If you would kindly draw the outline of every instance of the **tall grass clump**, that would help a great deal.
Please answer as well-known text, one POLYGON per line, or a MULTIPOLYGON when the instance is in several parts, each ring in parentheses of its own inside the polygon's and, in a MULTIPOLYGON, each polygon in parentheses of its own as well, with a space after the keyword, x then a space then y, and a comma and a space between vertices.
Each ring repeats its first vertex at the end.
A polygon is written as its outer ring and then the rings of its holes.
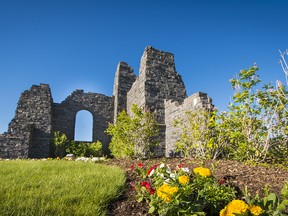
POLYGON ((117 197, 120 193, 125 181, 125 176, 123 172, 120 168, 99 164, 63 161, 22 161, 0 161, 0 195, 0 215, 92 215, 106 215, 106 209, 109 202, 117 197))

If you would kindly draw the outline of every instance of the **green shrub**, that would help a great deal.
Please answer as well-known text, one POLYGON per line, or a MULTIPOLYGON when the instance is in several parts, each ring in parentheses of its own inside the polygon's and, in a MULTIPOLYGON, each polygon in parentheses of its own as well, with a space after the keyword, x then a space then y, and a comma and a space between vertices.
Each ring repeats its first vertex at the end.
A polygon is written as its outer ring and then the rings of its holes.
POLYGON ((217 115, 217 110, 210 110, 199 109, 192 111, 187 111, 185 114, 185 118, 183 119, 180 118, 174 121, 174 126, 180 128, 179 138, 176 143, 176 151, 180 152, 182 156, 190 158, 209 158, 214 159, 219 158, 223 151, 222 147, 224 144, 223 140, 219 140, 221 137, 216 134, 218 132, 216 127, 217 115))
POLYGON ((198 110, 187 113, 185 120, 177 120, 176 125, 182 126, 182 132, 176 145, 178 150, 182 152, 184 156, 202 157, 215 159, 221 157, 242 161, 263 162, 261 161, 283 163, 288 160, 288 114, 287 110, 288 104, 288 92, 283 85, 279 85, 275 88, 270 84, 264 84, 260 90, 256 88, 261 81, 257 74, 258 68, 251 67, 250 69, 241 70, 235 79, 230 80, 232 87, 235 91, 227 111, 217 114, 216 109, 212 112, 198 110))
POLYGON ((57 157, 63 158, 66 154, 73 154, 77 157, 83 156, 88 157, 98 157, 102 156, 103 152, 102 151, 102 144, 100 141, 89 143, 91 142, 85 142, 69 141, 66 136, 65 134, 61 134, 59 133, 61 132, 57 131, 53 134, 52 142, 52 146, 54 146, 56 158, 57 157))
POLYGON ((106 131, 110 135, 112 136, 111 141, 109 147, 113 156, 117 158, 127 158, 150 157, 151 153, 150 149, 157 145, 155 138, 158 134, 158 126, 154 114, 148 111, 144 111, 140 108, 137 105, 133 104, 132 109, 133 114, 131 118, 124 110, 117 116, 116 124, 110 124, 106 131))
POLYGON ((52 149, 55 149, 55 153, 54 151, 56 157, 61 157, 61 158, 65 156, 66 154, 66 150, 69 143, 69 142, 65 134, 63 132, 61 135, 59 131, 55 131, 52 138, 52 149))
POLYGON ((93 143, 81 142, 71 141, 68 146, 66 150, 66 152, 70 154, 74 154, 77 157, 92 157, 90 156, 97 157, 102 156, 102 145, 100 141, 94 142, 93 143))
POLYGON ((102 143, 99 141, 91 143, 88 144, 88 149, 87 153, 88 151, 87 155, 95 157, 99 157, 103 155, 102 148, 102 143))

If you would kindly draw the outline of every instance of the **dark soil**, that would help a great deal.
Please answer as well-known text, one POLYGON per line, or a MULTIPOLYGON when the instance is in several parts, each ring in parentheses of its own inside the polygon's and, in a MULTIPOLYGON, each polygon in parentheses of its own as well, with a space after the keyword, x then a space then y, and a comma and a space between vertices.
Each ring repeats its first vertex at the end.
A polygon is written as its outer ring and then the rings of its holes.
POLYGON ((234 161, 223 160, 217 161, 206 161, 204 165, 201 161, 191 160, 185 160, 178 158, 163 158, 159 159, 152 159, 144 161, 122 160, 115 159, 107 161, 107 164, 120 166, 126 173, 127 179, 123 194, 109 206, 109 211, 111 216, 141 216, 148 215, 148 204, 144 202, 138 203, 135 197, 135 192, 129 182, 133 182, 137 181, 136 177, 133 173, 130 168, 132 164, 136 165, 139 163, 143 163, 145 167, 149 167, 154 164, 163 162, 169 164, 171 168, 176 168, 177 165, 181 164, 185 164, 185 168, 189 166, 190 170, 201 165, 210 168, 215 167, 212 170, 214 177, 220 180, 224 178, 236 187, 243 191, 246 185, 251 194, 260 193, 258 194, 263 195, 263 187, 268 186, 270 192, 280 194, 281 189, 286 181, 288 181, 288 169, 284 168, 257 166, 249 165, 234 161))

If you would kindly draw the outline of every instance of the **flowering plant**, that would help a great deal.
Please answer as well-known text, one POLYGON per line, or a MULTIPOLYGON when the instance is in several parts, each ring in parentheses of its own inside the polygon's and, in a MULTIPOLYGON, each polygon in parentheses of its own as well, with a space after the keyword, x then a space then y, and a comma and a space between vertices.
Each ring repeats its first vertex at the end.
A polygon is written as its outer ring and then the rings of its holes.
POLYGON ((146 201, 150 205, 149 213, 154 213, 161 215, 219 215, 220 210, 224 208, 228 203, 236 197, 236 193, 235 189, 225 184, 219 184, 219 181, 212 176, 210 169, 202 167, 196 168, 192 171, 183 164, 178 165, 174 170, 168 164, 160 163, 147 168, 142 163, 142 166, 133 166, 133 169, 140 179, 138 183, 131 183, 135 189, 138 202, 146 201))
MULTIPOLYGON (((276 216, 283 216, 288 215, 288 182, 286 182, 283 187, 281 191, 281 197, 273 193, 270 193, 268 188, 264 188, 264 197, 260 198, 258 194, 254 195, 256 196, 251 196, 251 195, 247 190, 246 188, 244 191, 244 196, 245 202, 247 203, 248 209, 247 211, 239 215, 245 215, 259 216, 257 215, 266 216, 271 216, 269 215, 276 216)), ((230 214, 220 214, 220 216, 225 216, 230 214)), ((224 207, 228 210, 229 206, 224 207)))
POLYGON ((263 210, 262 209, 260 206, 253 205, 249 205, 243 201, 242 200, 238 200, 234 199, 236 200, 231 201, 225 208, 220 211, 220 216, 228 216, 239 215, 244 216, 248 215, 257 216, 262 215, 263 210))

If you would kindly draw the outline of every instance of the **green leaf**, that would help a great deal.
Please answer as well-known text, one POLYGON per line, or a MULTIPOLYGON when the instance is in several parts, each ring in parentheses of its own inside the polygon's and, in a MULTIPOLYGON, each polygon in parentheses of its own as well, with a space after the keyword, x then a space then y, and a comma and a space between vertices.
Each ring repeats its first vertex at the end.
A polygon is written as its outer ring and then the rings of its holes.
POLYGON ((153 206, 152 205, 149 209, 148 213, 151 214, 155 211, 155 207, 153 206))

